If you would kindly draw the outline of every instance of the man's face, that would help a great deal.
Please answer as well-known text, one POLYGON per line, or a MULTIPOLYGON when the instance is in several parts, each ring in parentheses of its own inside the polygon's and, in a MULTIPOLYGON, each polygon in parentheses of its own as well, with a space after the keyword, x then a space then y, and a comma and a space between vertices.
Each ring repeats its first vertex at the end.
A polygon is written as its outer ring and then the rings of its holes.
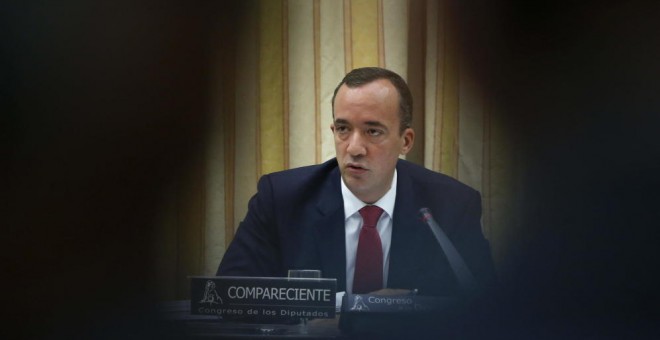
POLYGON ((395 87, 387 79, 379 79, 370 83, 354 88, 350 88, 345 85, 341 86, 335 98, 334 109, 334 122, 331 126, 334 135, 336 154, 342 177, 347 186, 358 198, 367 203, 373 203, 379 199, 389 190, 399 154, 405 154, 413 147, 414 133, 412 129, 408 128, 400 135, 399 96, 395 87))

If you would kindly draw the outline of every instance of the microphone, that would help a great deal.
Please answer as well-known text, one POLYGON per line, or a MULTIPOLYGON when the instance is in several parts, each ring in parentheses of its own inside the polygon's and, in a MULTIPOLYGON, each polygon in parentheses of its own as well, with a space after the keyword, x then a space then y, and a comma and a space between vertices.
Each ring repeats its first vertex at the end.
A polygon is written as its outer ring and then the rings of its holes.
POLYGON ((429 208, 423 207, 419 211, 423 221, 427 223, 448 260, 449 264, 456 276, 461 290, 468 296, 476 294, 478 290, 478 286, 474 277, 461 256, 453 244, 434 219, 429 208))

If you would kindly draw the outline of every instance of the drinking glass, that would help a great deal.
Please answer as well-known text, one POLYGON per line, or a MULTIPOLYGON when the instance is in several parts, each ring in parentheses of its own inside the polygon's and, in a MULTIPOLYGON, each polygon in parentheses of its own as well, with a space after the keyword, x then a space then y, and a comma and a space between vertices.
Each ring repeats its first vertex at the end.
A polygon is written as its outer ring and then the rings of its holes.
POLYGON ((301 270, 295 269, 297 270, 288 270, 288 278, 317 278, 315 279, 321 278, 321 271, 319 270, 301 270))
MULTIPOLYGON (((292 269, 288 271, 288 278, 295 278, 316 279, 321 279, 321 270, 314 270, 292 269)), ((303 335, 308 333, 307 324, 308 318, 300 318, 300 331, 303 335)))

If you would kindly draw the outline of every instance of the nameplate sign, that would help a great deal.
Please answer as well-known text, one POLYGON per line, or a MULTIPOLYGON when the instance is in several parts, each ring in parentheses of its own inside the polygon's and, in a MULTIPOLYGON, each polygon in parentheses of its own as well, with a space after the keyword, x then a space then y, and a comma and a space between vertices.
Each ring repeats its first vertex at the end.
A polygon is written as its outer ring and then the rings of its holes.
POLYGON ((304 318, 335 318, 336 279, 241 277, 191 277, 191 313, 195 315, 216 315, 224 319, 262 320, 288 320, 304 318))
POLYGON ((442 310, 452 308, 456 306, 458 300, 454 298, 448 298, 412 295, 388 295, 356 294, 347 294, 343 296, 342 305, 342 313, 390 313, 413 312, 422 312, 442 310))

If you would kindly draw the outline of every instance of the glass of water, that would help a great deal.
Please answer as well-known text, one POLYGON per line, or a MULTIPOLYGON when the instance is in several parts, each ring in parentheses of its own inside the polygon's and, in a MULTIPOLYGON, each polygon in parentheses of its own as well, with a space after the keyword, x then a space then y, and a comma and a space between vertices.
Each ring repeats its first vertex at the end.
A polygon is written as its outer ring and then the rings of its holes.
POLYGON ((301 270, 295 269, 297 270, 288 270, 288 278, 317 278, 315 279, 321 278, 321 271, 319 270, 301 270))
MULTIPOLYGON (((321 279, 321 270, 312 270, 292 269, 288 271, 288 278, 294 278, 315 279, 321 279)), ((307 326, 308 318, 300 318, 300 330, 301 334, 307 334, 308 332, 307 326)))

